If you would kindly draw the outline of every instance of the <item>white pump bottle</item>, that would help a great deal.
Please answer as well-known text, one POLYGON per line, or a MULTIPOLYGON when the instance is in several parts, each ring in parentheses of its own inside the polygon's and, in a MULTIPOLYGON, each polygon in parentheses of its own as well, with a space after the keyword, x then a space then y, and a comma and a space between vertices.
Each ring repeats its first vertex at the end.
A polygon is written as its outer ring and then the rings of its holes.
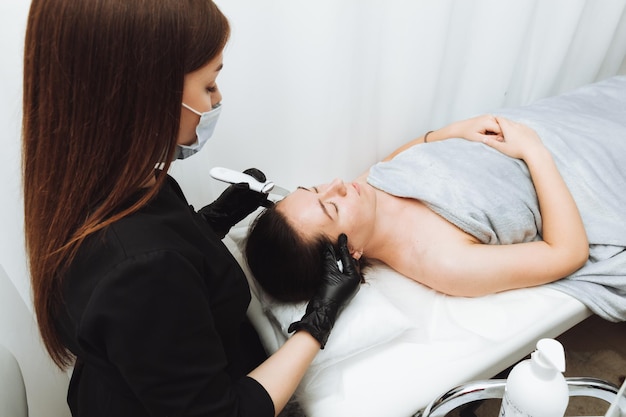
POLYGON ((565 370, 565 358, 563 346, 557 341, 553 339, 540 339, 536 346, 536 351, 531 354, 531 358, 518 363, 511 371, 507 379, 505 391, 500 412, 500 417, 563 417, 569 401, 569 394, 567 382, 562 374, 565 370))

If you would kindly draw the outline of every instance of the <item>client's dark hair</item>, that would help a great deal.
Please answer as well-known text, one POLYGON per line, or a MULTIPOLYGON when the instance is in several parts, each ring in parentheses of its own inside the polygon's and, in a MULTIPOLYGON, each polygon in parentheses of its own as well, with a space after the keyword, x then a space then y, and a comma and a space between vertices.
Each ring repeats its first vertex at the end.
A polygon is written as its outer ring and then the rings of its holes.
POLYGON ((334 243, 321 233, 313 239, 305 240, 289 223, 284 215, 273 206, 263 211, 251 224, 245 246, 245 253, 248 265, 252 273, 265 292, 278 300, 287 302, 308 301, 320 284, 323 271, 324 252, 326 245, 334 243))

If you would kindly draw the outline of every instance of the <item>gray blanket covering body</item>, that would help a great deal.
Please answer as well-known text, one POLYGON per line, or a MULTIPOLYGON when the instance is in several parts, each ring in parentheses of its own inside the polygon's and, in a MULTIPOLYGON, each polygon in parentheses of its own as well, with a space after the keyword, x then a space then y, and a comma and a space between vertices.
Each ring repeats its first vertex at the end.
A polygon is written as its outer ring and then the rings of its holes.
MULTIPOLYGON (((535 130, 551 153, 581 212, 590 244, 590 257, 586 264, 571 276, 546 285, 574 296, 599 315, 611 321, 626 321, 626 76, 615 77, 554 97, 543 99, 524 107, 499 110, 493 113, 527 124, 535 130)), ((375 187, 396 196, 419 199, 441 216, 486 244, 510 244, 541 239, 541 220, 536 194, 526 166, 522 161, 510 158, 483 144, 458 138, 415 146, 398 155, 392 161, 377 163, 370 171, 368 182, 375 187)))

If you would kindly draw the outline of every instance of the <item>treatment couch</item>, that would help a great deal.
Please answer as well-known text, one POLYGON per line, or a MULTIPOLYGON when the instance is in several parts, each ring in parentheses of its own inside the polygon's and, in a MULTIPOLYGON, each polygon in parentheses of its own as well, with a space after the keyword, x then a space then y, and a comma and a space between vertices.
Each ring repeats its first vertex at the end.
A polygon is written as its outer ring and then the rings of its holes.
MULTIPOLYGON (((325 348, 318 355, 295 395, 307 417, 344 417, 350 415, 365 417, 408 417, 423 409, 432 399, 458 385, 472 380, 492 378, 530 353, 540 338, 556 336, 593 314, 580 301, 559 291, 544 287, 522 289, 476 298, 450 297, 426 288, 381 264, 374 265, 367 275, 367 282, 340 316, 325 348)), ((286 339, 286 323, 300 318, 304 310, 304 304, 294 306, 274 304, 256 285, 244 261, 240 250, 247 230, 243 225, 232 231, 225 241, 247 274, 253 297, 249 310, 249 317, 260 334, 264 347, 271 353, 278 349, 286 339)))

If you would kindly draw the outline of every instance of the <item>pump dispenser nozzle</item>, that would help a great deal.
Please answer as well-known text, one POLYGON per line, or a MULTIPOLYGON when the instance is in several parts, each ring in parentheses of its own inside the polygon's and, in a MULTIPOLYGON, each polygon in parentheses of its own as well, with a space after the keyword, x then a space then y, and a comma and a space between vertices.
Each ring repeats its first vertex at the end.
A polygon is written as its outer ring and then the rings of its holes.
POLYGON ((545 368, 552 368, 562 374, 565 370, 565 358, 564 349, 561 343, 553 339, 542 339, 537 342, 536 351, 530 357, 537 362, 541 366, 545 368))

